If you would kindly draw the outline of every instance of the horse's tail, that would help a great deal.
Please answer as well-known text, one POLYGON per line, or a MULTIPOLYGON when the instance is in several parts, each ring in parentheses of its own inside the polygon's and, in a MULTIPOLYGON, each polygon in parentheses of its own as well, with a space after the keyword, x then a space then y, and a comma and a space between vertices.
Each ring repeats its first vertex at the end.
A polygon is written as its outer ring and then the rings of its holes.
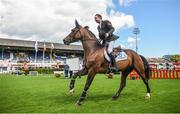
POLYGON ((141 58, 143 62, 145 70, 145 78, 149 80, 150 76, 150 68, 148 62, 144 56, 140 55, 141 58))

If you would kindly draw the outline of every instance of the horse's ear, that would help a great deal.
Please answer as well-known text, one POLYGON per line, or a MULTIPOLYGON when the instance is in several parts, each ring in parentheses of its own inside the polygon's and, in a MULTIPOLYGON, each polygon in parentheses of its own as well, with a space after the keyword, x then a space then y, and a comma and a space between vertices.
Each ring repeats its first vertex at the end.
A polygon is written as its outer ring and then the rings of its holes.
POLYGON ((75 18, 75 25, 78 29, 80 26, 77 20, 75 18))
POLYGON ((84 28, 89 29, 89 26, 85 26, 84 28))

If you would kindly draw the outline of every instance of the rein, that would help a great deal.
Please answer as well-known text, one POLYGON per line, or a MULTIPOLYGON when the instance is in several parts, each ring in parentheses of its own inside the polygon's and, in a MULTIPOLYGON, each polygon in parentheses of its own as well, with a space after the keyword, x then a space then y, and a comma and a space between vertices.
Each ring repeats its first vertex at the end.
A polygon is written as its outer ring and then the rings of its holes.
POLYGON ((95 36, 95 34, 94 36, 91 32, 90 34, 90 31, 86 29, 88 33, 89 33, 91 37, 95 37, 96 38, 90 39, 84 39, 81 33, 81 30, 80 32, 79 30, 81 29, 77 30, 79 31, 81 36, 82 36, 81 42, 82 41, 89 41, 87 40, 92 41, 94 41, 99 43, 99 41, 95 36))
MULTIPOLYGON (((88 33, 89 33, 92 38, 90 39, 84 39, 84 38, 79 28, 78 30, 76 30, 74 34, 77 34, 79 31, 80 37, 81 35, 81 40, 79 41, 85 41, 83 42, 88 41, 94 41, 100 44, 99 40, 97 39, 95 35, 88 30, 86 28, 87 32, 88 33)), ((74 40, 72 36, 71 36, 70 40, 71 42, 75 42, 79 40, 74 40)))

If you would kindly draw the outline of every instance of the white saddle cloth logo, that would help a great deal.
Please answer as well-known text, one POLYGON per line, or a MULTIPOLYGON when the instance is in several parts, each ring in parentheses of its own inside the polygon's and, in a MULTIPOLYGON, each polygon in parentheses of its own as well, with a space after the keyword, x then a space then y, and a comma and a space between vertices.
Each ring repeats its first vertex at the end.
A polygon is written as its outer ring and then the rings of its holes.
MULTIPOLYGON (((128 56, 127 55, 124 51, 121 51, 121 53, 120 51, 118 55, 115 59, 116 62, 122 60, 126 60, 128 56)), ((108 55, 106 50, 104 50, 104 55, 106 59, 106 60, 110 62, 111 61, 109 56, 108 55)))

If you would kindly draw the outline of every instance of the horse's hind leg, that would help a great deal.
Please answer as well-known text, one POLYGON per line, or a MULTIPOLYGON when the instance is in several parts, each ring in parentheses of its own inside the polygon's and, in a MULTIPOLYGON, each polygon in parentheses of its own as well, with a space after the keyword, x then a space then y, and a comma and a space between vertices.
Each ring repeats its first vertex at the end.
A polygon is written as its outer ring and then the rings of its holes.
POLYGON ((146 86, 147 91, 146 96, 146 98, 150 98, 150 89, 148 81, 149 80, 144 77, 141 77, 143 81, 146 86))
POLYGON ((120 87, 117 92, 112 98, 113 100, 117 99, 120 95, 123 89, 126 85, 126 80, 128 75, 132 70, 133 69, 129 67, 128 69, 122 72, 121 80, 120 87))
POLYGON ((148 98, 150 98, 150 89, 148 81, 148 78, 145 77, 145 71, 143 70, 138 69, 140 68, 135 68, 136 72, 139 74, 143 81, 146 86, 147 91, 146 96, 148 98))

